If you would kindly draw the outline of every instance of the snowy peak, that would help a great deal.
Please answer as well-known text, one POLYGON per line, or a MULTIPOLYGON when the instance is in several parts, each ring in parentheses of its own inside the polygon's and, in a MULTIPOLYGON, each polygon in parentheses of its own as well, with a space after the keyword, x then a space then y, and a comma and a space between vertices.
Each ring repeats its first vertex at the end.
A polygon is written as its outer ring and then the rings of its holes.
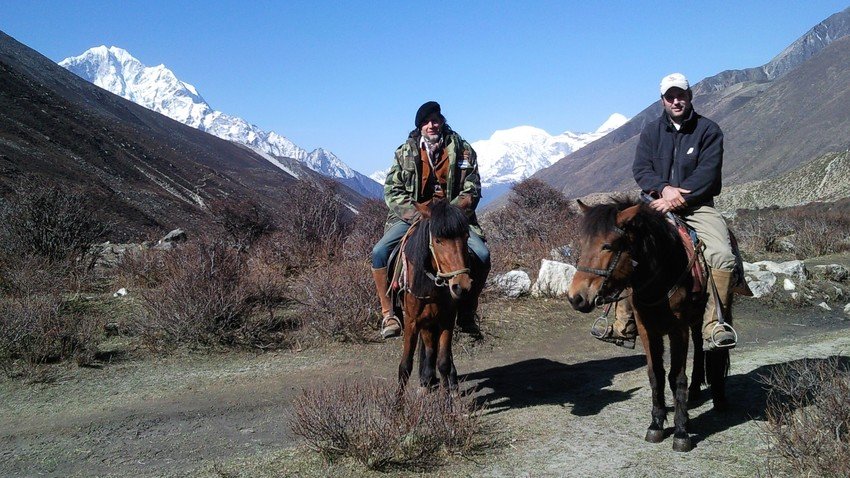
POLYGON ((594 133, 601 134, 606 134, 620 127, 625 124, 629 119, 623 115, 619 113, 613 113, 594 133))
POLYGON ((551 135, 542 129, 530 126, 522 126, 494 132, 488 140, 475 141, 472 145, 478 155, 479 169, 484 187, 517 182, 530 176, 539 170, 549 166, 573 152, 598 139, 629 121, 621 113, 612 114, 594 133, 573 133, 568 131, 556 136, 551 135))
MULTIPOLYGON (((147 67, 125 50, 117 47, 100 46, 91 49, 78 56, 65 59, 58 64, 88 81, 113 93, 173 119, 221 138, 246 145, 259 152, 273 156, 293 158, 303 162, 312 170, 341 180, 366 196, 375 197, 381 194, 380 185, 371 183, 366 177, 352 169, 331 152, 320 148, 310 153, 280 134, 265 131, 243 119, 212 109, 193 85, 179 80, 174 73, 163 65, 147 67)), ((272 161, 276 165, 280 166, 280 162, 272 161)))

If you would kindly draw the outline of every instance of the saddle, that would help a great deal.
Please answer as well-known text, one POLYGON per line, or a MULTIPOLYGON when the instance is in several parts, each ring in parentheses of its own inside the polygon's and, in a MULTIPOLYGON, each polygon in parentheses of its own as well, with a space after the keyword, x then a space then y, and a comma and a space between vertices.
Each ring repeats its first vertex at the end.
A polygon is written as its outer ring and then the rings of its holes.
MULTIPOLYGON (((702 265, 705 261, 703 254, 704 246, 700 240, 695 229, 689 226, 677 215, 671 212, 667 216, 668 221, 675 226, 681 237, 688 256, 689 262, 693 264, 691 268, 691 273, 694 280, 692 290, 695 293, 706 291, 708 277, 702 265)), ((735 259, 734 275, 735 279, 732 290, 739 295, 748 296, 754 295, 746 283, 743 266, 743 261, 736 237, 731 229, 728 229, 729 239, 735 259)))

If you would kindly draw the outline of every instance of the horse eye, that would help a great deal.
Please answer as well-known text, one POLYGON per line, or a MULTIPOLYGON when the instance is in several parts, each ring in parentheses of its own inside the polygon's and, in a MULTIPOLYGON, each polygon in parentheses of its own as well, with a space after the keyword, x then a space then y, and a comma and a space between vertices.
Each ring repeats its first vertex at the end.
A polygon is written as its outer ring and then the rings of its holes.
POLYGON ((604 243, 601 247, 602 250, 605 251, 612 251, 613 249, 610 243, 604 243))
POLYGON ((437 245, 442 244, 442 240, 439 238, 435 238, 434 240, 437 245))

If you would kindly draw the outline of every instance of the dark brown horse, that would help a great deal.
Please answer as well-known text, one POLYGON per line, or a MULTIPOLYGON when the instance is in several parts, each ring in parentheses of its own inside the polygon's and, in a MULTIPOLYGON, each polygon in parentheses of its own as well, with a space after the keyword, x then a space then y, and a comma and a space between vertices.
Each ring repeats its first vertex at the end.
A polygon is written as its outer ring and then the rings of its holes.
POLYGON ((457 388, 457 373, 454 366, 451 346, 457 308, 457 301, 471 289, 471 283, 467 245, 469 226, 465 211, 444 200, 435 200, 426 205, 415 205, 421 216, 403 245, 403 257, 405 265, 402 306, 404 327, 403 350, 399 368, 399 379, 400 389, 404 388, 412 372, 413 356, 417 343, 421 342, 419 370, 421 387, 432 387, 437 383, 435 370, 439 370, 442 385, 451 391, 457 388))
POLYGON ((711 385, 715 408, 725 406, 724 383, 729 361, 728 350, 706 353, 702 350, 701 323, 706 300, 705 294, 693 292, 694 279, 690 272, 692 263, 679 234, 664 216, 645 204, 622 201, 591 207, 579 203, 584 213, 581 226, 581 247, 578 271, 575 275, 568 296, 573 308, 588 313, 598 306, 615 301, 630 286, 631 290, 628 299, 634 311, 638 330, 647 359, 647 368, 652 394, 651 421, 645 439, 656 444, 664 439, 665 405, 664 335, 668 336, 670 345, 670 371, 667 378, 674 395, 674 451, 690 451, 693 446, 688 431, 688 399, 697 397, 708 370, 708 381, 711 385), (693 339, 695 347, 692 384, 689 390, 686 369, 689 337, 693 339))

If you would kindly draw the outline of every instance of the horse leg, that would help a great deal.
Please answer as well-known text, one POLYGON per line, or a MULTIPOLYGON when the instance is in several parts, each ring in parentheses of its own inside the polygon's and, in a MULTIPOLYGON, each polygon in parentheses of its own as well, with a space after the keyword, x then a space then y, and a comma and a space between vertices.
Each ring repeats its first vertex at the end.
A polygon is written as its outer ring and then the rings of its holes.
POLYGON ((706 383, 705 367, 706 355, 703 349, 703 342, 700 327, 701 322, 691 326, 690 334, 694 348, 692 372, 690 385, 688 391, 688 400, 690 404, 695 404, 699 398, 701 393, 701 385, 706 383))
POLYGON ((645 440, 652 443, 657 443, 662 441, 664 437, 664 423, 666 419, 666 409, 664 393, 665 383, 663 359, 663 337, 654 333, 651 337, 644 328, 639 334, 647 357, 647 371, 652 393, 652 403, 651 422, 646 433, 645 440))
POLYGON ((441 383, 447 390, 452 392, 456 391, 458 387, 457 380, 457 373, 453 363, 452 350, 451 351, 453 330, 450 328, 441 330, 439 341, 439 346, 437 360, 437 366, 441 376, 441 383))
POLYGON ((432 388, 436 383, 436 349, 435 332, 430 328, 424 328, 421 332, 422 345, 424 350, 424 354, 420 354, 420 387, 426 390, 432 388))
POLYGON ((687 407, 688 389, 686 370, 689 334, 689 328, 683 328, 670 334, 670 350, 671 364, 668 378, 674 395, 674 438, 673 447, 674 451, 686 452, 694 448, 687 430, 688 420, 688 411, 687 407))
POLYGON ((402 393, 408 381, 413 369, 413 356, 419 336, 419 331, 414 319, 411 316, 410 319, 405 321, 405 327, 403 341, 403 349, 398 371, 399 389, 399 393, 402 393))
POLYGON ((728 349, 722 349, 707 353, 707 369, 708 381, 710 385, 714 409, 720 411, 724 411, 728 408, 728 404, 725 394, 725 383, 730 364, 730 357, 728 349))

